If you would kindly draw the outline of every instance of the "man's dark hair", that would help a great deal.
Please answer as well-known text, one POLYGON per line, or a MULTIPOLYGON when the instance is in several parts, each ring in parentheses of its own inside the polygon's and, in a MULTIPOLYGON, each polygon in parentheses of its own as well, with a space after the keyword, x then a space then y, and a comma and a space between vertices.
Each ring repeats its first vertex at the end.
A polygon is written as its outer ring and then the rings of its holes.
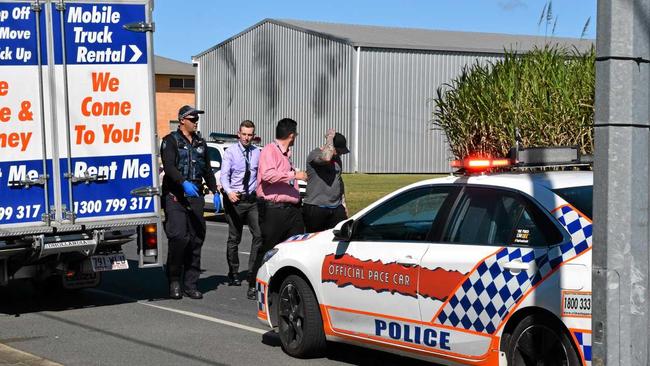
POLYGON ((255 126, 253 122, 249 120, 245 120, 241 122, 239 128, 241 131, 241 128, 255 128, 255 126))
POLYGON ((288 138, 291 133, 296 133, 297 129, 297 122, 289 118, 283 118, 277 123, 276 130, 276 139, 282 140, 288 138))

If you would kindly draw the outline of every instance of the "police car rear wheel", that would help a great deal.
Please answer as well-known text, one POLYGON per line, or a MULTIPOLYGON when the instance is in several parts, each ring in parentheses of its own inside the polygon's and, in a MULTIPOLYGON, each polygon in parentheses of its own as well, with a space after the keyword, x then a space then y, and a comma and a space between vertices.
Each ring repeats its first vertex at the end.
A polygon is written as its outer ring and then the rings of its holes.
POLYGON ((322 324, 322 320, 317 300, 313 292, 304 279, 296 275, 290 275, 282 283, 277 304, 278 324, 280 338, 283 350, 289 355, 301 358, 317 356, 325 349, 326 344, 322 324))
POLYGON ((510 339, 507 353, 508 365, 525 366, 536 365, 534 366, 553 365, 578 366, 582 364, 566 332, 552 319, 545 317, 534 315, 526 316, 515 328, 510 339))

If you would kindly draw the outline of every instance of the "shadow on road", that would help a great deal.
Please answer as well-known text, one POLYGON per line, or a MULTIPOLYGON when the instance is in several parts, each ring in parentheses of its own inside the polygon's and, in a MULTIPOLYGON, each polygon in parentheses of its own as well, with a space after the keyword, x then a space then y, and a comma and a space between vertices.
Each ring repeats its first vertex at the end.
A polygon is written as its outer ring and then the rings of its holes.
MULTIPOLYGON (((323 357, 331 360, 354 365, 394 365, 431 366, 431 363, 426 362, 389 353, 347 344, 328 342, 326 352, 323 357)), ((262 336, 262 343, 267 346, 276 347, 281 347, 281 342, 278 334, 270 330, 262 336)))
MULTIPOLYGON (((112 305, 140 301, 152 301, 168 299, 168 281, 163 268, 157 268, 139 269, 137 261, 129 260, 129 269, 120 271, 108 272, 103 272, 100 285, 94 289, 78 290, 66 290, 61 287, 60 282, 50 280, 46 283, 36 284, 30 280, 19 280, 11 282, 8 287, 0 287, 0 314, 13 315, 18 316, 22 314, 45 311, 62 311, 72 309, 112 305)), ((229 278, 225 275, 212 275, 212 276, 200 278, 198 285, 199 290, 204 293, 215 291, 222 285, 226 286, 229 278)), ((242 271, 239 278, 245 278, 247 271, 242 271)))
POLYGON ((8 287, 0 287, 0 314, 19 316, 22 314, 45 311, 62 311, 72 309, 112 305, 143 300, 154 300, 167 298, 168 292, 166 276, 162 268, 138 269, 138 262, 129 260, 129 270, 102 273, 101 283, 96 289, 82 290, 65 290, 55 281, 37 285, 29 280, 12 281, 8 287))

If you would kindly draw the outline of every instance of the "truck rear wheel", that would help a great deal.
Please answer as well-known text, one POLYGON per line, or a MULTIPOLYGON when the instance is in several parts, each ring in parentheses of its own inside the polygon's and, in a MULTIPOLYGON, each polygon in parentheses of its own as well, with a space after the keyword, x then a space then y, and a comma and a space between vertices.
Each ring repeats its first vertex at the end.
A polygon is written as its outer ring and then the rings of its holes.
POLYGON ((326 342, 319 306, 314 293, 306 281, 298 275, 290 275, 283 282, 280 288, 277 308, 279 334, 283 350, 288 354, 294 357, 303 358, 318 356, 325 350, 326 342))

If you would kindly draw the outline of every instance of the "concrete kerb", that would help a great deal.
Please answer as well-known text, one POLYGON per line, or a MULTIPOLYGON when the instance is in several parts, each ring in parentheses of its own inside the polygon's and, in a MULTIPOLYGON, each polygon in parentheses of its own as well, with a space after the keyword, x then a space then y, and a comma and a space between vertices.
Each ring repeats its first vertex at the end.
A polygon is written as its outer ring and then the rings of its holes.
POLYGON ((60 364, 37 356, 36 356, 10 347, 0 343, 0 366, 64 366, 60 364))

